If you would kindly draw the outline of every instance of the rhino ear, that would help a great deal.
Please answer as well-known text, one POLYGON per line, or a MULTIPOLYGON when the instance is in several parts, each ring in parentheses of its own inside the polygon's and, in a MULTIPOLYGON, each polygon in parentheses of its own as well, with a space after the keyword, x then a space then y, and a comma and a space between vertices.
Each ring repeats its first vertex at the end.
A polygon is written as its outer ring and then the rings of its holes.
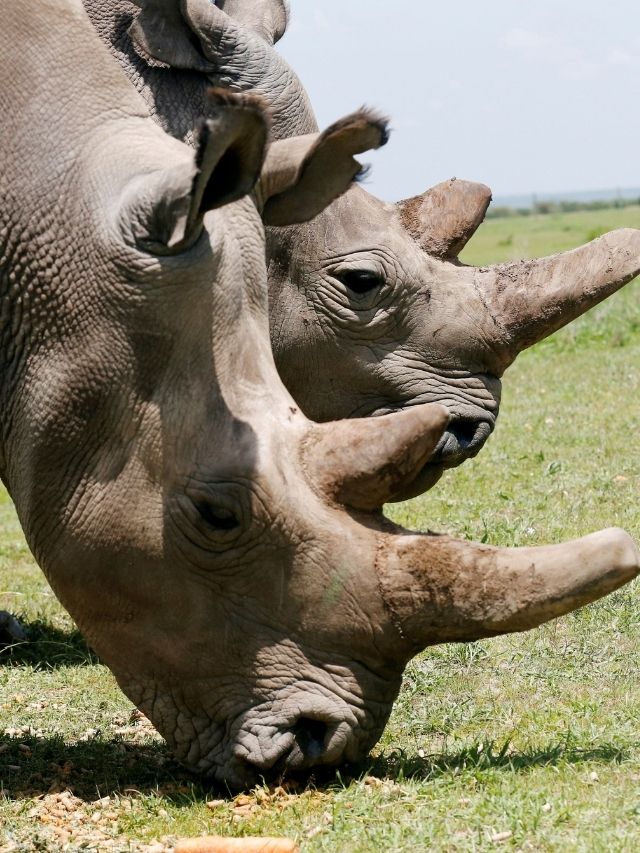
POLYGON ((153 186, 132 214, 132 225, 135 243, 156 254, 177 253, 189 247, 201 233, 203 218, 206 212, 237 200, 250 193, 259 177, 264 157, 268 127, 266 117, 259 100, 251 96, 232 94, 214 89, 210 94, 210 108, 208 118, 202 121, 197 134, 196 151, 184 160, 159 174, 155 173, 153 186))
POLYGON ((287 28, 289 17, 288 3, 283 0, 218 0, 217 5, 228 15, 242 25, 253 31, 270 44, 274 44, 282 38, 287 28))
POLYGON ((244 55, 256 35, 272 46, 285 32, 288 20, 287 8, 283 0, 219 0, 215 3, 210 0, 132 0, 140 9, 128 32, 135 49, 150 64, 192 70, 205 73, 213 71, 233 54, 244 55))
POLYGON ((140 7, 140 11, 128 30, 129 37, 139 54, 152 65, 160 65, 206 72, 211 70, 211 64, 202 53, 200 46, 182 12, 180 0, 131 0, 135 5, 140 7))
POLYGON ((269 147, 256 194, 265 225, 282 226, 308 221, 323 210, 365 172, 365 168, 354 158, 355 154, 380 147, 388 141, 387 120, 367 110, 362 110, 340 120, 321 133, 289 138, 273 142, 269 147))

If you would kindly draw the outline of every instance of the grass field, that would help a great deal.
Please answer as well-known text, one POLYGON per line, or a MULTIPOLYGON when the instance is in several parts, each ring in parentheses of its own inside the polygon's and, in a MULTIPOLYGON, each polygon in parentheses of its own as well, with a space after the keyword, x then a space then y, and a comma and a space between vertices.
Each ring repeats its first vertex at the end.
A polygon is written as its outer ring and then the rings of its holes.
MULTIPOLYGON (((34 640, 0 656, 0 851, 76 849, 140 850, 145 843, 201 833, 286 835, 299 841, 303 851, 630 851, 640 849, 640 587, 635 584, 594 605, 528 634, 430 650, 412 663, 384 737, 366 764, 326 779, 315 778, 304 790, 260 789, 235 800, 205 789, 172 762, 163 745, 116 688, 112 676, 85 647, 31 559, 5 493, 0 498, 0 606, 25 615, 34 640)), ((508 546, 566 539, 615 523, 640 538, 640 286, 637 282, 564 331, 524 354, 506 376, 504 401, 497 431, 479 457, 452 473, 428 495, 392 509, 393 517, 415 528, 429 527, 508 546)), ((640 206, 629 209, 491 221, 482 227, 463 258, 475 263, 546 254, 576 245, 621 224, 640 227, 640 206)))

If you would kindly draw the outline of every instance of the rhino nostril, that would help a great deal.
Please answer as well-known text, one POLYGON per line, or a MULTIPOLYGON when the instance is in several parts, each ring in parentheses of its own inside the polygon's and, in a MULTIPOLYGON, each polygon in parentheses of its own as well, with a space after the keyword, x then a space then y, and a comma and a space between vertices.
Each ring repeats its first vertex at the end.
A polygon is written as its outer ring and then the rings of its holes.
POLYGON ((483 419, 467 418, 460 417, 452 420, 447 431, 444 435, 440 448, 440 459, 447 464, 456 464, 463 459, 473 456, 478 452, 492 431, 492 424, 483 419))
POLYGON ((326 723, 320 720, 304 717, 300 717, 290 729, 300 750, 306 758, 317 758, 323 753, 325 746, 325 742, 328 728, 326 723))
POLYGON ((452 422, 449 427, 449 430, 456 439, 461 447, 465 448, 473 444, 475 438, 478 431, 478 427, 485 422, 473 419, 459 419, 452 422))

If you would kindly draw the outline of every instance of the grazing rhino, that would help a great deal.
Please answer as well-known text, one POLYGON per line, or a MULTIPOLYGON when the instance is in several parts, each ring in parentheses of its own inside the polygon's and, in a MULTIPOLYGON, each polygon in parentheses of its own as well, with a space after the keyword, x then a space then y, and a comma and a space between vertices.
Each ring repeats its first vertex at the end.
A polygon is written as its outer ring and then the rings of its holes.
POLYGON ((194 141, 196 151, 163 133, 95 35, 78 0, 6 0, 0 34, 0 198, 0 469, 32 549, 55 591, 130 698, 148 715, 184 763, 233 787, 251 784, 262 775, 363 757, 382 732, 408 659, 430 643, 471 639, 527 629, 616 589, 640 571, 640 554, 624 531, 607 530, 564 545, 507 550, 431 535, 413 535, 388 523, 378 510, 423 468, 447 427, 448 414, 438 405, 417 406, 391 417, 313 425, 300 411, 278 378, 269 344, 264 237, 258 208, 281 221, 309 214, 347 184, 358 168, 351 154, 382 141, 385 127, 364 113, 344 120, 320 136, 274 143, 263 161, 266 121, 252 97, 216 95, 194 141))
MULTIPOLYGON (((318 421, 386 413, 424 402, 441 402, 453 416, 434 459, 399 498, 415 495, 435 484, 444 468, 455 466, 479 451, 495 425, 501 393, 501 377, 518 353, 573 320, 628 282, 640 272, 640 231, 628 229, 614 231, 578 249, 541 260, 496 265, 479 269, 463 265, 456 258, 481 222, 490 200, 490 190, 482 185, 453 179, 399 204, 386 204, 356 185, 308 225, 268 231, 270 330, 277 369, 291 394, 308 416, 318 421)), ((203 111, 206 88, 212 83, 265 96, 273 114, 272 134, 277 139, 318 130, 308 96, 294 72, 271 46, 285 32, 287 17, 283 0, 116 0, 83 0, 92 21, 147 101, 157 121, 173 136, 189 141, 194 118, 203 111)))

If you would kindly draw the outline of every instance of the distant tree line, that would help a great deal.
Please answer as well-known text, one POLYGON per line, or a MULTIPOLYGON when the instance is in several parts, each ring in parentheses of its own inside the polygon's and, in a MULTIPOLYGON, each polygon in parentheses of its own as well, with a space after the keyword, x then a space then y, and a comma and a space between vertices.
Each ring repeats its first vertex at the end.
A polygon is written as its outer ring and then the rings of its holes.
POLYGON ((599 210, 614 208, 625 208, 631 206, 640 205, 640 198, 618 198, 607 200, 581 201, 537 201, 530 207, 520 207, 502 206, 490 207, 485 218, 504 218, 518 216, 543 215, 557 213, 599 210))

